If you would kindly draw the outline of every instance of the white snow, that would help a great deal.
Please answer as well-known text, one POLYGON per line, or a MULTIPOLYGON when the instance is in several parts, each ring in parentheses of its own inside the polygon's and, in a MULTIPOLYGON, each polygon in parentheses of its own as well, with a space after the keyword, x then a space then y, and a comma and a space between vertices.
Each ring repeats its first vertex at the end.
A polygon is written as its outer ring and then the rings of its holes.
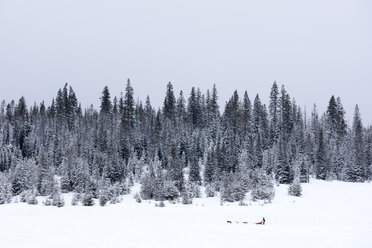
POLYGON ((326 182, 313 180, 308 184, 303 184, 303 196, 299 198, 286 195, 288 186, 282 185, 276 189, 276 196, 271 204, 247 202, 248 206, 240 206, 236 203, 225 203, 222 207, 218 198, 210 198, 194 199, 193 205, 189 206, 165 202, 165 208, 155 207, 155 201, 144 201, 140 204, 135 202, 132 195, 139 189, 137 184, 130 195, 124 196, 122 203, 102 207, 97 204, 93 207, 71 206, 71 195, 65 195, 66 206, 62 208, 43 206, 39 197, 39 205, 34 206, 23 203, 0 205, 0 247, 8 248, 71 247, 88 248, 103 247, 142 247, 146 248, 189 247, 297 247, 372 247, 372 183, 364 183, 326 182), (266 217, 266 225, 255 225, 262 217, 266 217), (234 224, 227 224, 227 220, 231 220, 234 224), (248 221, 248 224, 242 224, 243 221, 248 221))

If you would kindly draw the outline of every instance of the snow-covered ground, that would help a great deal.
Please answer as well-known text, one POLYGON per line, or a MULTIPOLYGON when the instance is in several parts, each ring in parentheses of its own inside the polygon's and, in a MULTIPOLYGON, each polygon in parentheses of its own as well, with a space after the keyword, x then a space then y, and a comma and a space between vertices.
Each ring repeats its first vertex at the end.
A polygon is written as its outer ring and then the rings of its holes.
MULTIPOLYGON (((140 204, 136 203, 132 195, 125 196, 122 203, 102 207, 97 204, 93 207, 71 206, 69 196, 65 196, 66 206, 62 208, 43 206, 39 197, 39 205, 34 206, 23 203, 0 205, 0 246, 5 248, 64 247, 142 247, 146 248, 187 247, 297 247, 372 247, 372 183, 361 184, 340 182, 327 182, 312 180, 310 184, 303 184, 303 196, 299 198, 288 196, 287 191, 288 186, 282 185, 276 189, 276 196, 271 204, 253 203, 241 207, 237 203, 220 205, 218 198, 210 198, 194 199, 193 205, 171 204, 167 202, 164 208, 155 207, 155 202, 144 201, 140 204), (262 217, 266 217, 266 226, 255 225, 262 217), (227 220, 232 220, 233 224, 227 224, 227 220), (245 220, 249 224, 241 224, 245 220)), ((131 192, 138 191, 138 187, 131 192)))

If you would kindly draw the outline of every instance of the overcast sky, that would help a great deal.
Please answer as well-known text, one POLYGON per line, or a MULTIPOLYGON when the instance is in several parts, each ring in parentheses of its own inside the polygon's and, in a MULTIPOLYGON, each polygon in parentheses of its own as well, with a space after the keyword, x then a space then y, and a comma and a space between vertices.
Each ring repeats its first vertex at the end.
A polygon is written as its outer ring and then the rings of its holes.
POLYGON ((204 92, 216 83, 222 107, 236 88, 241 96, 247 90, 252 102, 257 92, 266 104, 272 83, 285 84, 287 90, 300 106, 306 106, 308 113, 315 102, 320 111, 324 111, 331 95, 340 96, 347 112, 350 125, 354 108, 358 102, 365 124, 372 124, 372 1, 345 0, 279 1, 190 0, 112 1, 81 0, 77 1, 59 0, 0 0, 0 98, 7 101, 25 96, 29 106, 44 99, 48 105, 59 89, 67 82, 72 86, 83 106, 91 104, 98 108, 100 95, 104 86, 108 86, 113 97, 124 91, 126 79, 131 78, 137 99, 143 100, 149 94, 155 108, 162 104, 167 82, 173 82, 176 94, 182 89, 187 97, 192 86, 199 87, 204 92))

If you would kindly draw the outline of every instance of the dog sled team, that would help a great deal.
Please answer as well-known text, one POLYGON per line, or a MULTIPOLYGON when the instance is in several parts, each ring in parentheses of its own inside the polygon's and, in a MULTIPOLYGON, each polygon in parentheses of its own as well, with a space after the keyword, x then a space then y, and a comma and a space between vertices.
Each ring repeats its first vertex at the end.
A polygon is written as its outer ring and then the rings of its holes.
MULTIPOLYGON (((265 225, 265 221, 266 221, 264 217, 263 217, 262 221, 255 223, 253 224, 261 225, 265 225)), ((241 222, 237 221, 234 223, 240 224, 240 223, 244 224, 248 224, 248 221, 245 221, 241 222)), ((227 221, 228 224, 232 224, 234 222, 230 221, 227 221)))

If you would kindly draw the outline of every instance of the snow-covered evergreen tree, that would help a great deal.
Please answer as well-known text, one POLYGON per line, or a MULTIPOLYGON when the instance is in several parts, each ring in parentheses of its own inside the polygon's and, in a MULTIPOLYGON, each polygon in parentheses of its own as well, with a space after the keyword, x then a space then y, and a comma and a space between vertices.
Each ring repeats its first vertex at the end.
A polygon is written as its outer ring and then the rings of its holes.
POLYGON ((348 180, 354 182, 362 182, 366 180, 367 164, 365 158, 365 152, 364 139, 363 128, 360 114, 358 105, 356 105, 354 113, 353 129, 352 138, 353 136, 352 151, 352 156, 353 154, 352 160, 348 174, 348 180))
POLYGON ((269 176, 261 169, 256 169, 251 172, 251 198, 253 201, 260 200, 267 200, 271 201, 274 197, 275 195, 275 191, 273 182, 270 176, 269 176))
POLYGON ((12 195, 12 192, 11 185, 8 179, 6 174, 4 173, 0 173, 0 204, 10 203, 12 195))

